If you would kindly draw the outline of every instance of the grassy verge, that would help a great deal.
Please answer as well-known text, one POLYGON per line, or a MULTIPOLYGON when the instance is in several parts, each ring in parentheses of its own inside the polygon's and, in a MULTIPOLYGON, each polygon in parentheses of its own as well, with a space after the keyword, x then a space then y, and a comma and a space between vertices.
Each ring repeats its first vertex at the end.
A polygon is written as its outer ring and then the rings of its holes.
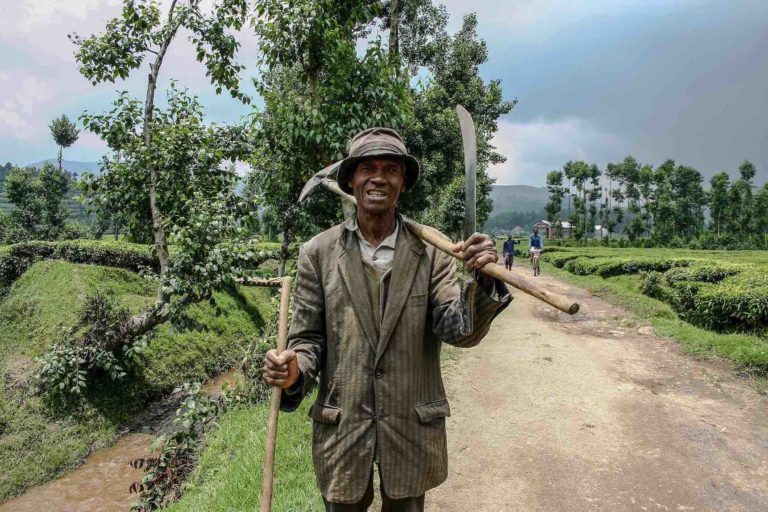
POLYGON ((723 357, 731 360, 757 378, 756 384, 759 390, 765 391, 765 372, 759 369, 768 359, 768 341, 756 335, 744 334, 721 334, 697 327, 679 319, 670 306, 663 302, 641 294, 639 290, 639 277, 635 275, 627 275, 605 278, 592 275, 581 276, 573 274, 543 262, 542 267, 544 271, 566 282, 589 290, 596 295, 622 307, 639 317, 648 321, 660 335, 670 337, 680 342, 687 352, 699 357, 723 357))
POLYGON ((0 487, 0 501, 21 493, 24 489, 57 476, 78 465, 92 450, 114 442, 122 424, 154 398, 187 380, 201 380, 235 363, 250 340, 257 335, 270 307, 270 291, 263 288, 244 288, 232 293, 218 293, 215 298, 225 313, 218 317, 207 303, 192 306, 191 314, 206 327, 207 331, 178 333, 169 326, 161 327, 142 357, 129 382, 116 385, 104 380, 78 405, 52 403, 39 396, 31 396, 19 382, 28 379, 35 365, 34 358, 41 355, 77 321, 79 311, 88 296, 97 290, 112 292, 118 302, 135 312, 153 302, 155 287, 133 272, 100 266, 75 264, 59 260, 35 262, 12 286, 7 296, 0 301, 0 413, 0 487))
MULTIPOLYGON (((233 411, 224 415, 220 421, 220 428, 209 435, 197 467, 181 500, 168 508, 169 512, 224 512, 259 510, 262 476, 262 468, 269 403, 263 403, 258 405, 233 411)), ((312 400, 306 399, 298 410, 292 413, 282 413, 280 417, 276 459, 273 511, 277 512, 311 512, 324 510, 321 497, 316 485, 311 460, 312 425, 307 413, 312 400)))

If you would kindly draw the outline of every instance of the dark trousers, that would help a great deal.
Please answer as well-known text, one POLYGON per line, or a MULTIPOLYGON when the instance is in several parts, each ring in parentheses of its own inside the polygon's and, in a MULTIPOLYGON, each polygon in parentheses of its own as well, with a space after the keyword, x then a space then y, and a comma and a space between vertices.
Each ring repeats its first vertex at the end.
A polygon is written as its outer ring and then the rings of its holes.
MULTIPOLYGON (((381 512, 424 512, 424 506, 425 496, 413 497, 398 499, 390 499, 386 494, 383 480, 381 483, 382 505, 381 512)), ((341 504, 329 502, 324 499, 326 512, 366 512, 371 505, 374 497, 373 479, 373 471, 371 471, 371 477, 366 491, 361 501, 353 504, 341 504)))

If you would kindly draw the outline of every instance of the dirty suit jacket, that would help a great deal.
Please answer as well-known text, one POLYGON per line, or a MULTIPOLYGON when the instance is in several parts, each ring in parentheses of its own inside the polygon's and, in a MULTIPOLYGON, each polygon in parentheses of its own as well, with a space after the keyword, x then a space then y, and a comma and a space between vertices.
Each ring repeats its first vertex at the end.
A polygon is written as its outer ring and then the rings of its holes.
POLYGON ((294 393, 283 393, 282 410, 294 410, 319 379, 318 395, 309 412, 313 422, 313 461, 319 487, 326 500, 338 503, 355 503, 364 496, 376 456, 389 498, 418 497, 447 478, 447 451, 445 421, 450 412, 441 375, 440 356, 442 342, 466 348, 478 344, 488 331, 492 320, 511 300, 505 285, 496 280, 490 293, 473 280, 463 290, 456 277, 454 259, 421 241, 402 225, 398 234, 386 302, 379 330, 376 326, 356 233, 341 224, 314 237, 299 250, 292 322, 289 332, 289 347, 296 352, 301 376, 294 393))

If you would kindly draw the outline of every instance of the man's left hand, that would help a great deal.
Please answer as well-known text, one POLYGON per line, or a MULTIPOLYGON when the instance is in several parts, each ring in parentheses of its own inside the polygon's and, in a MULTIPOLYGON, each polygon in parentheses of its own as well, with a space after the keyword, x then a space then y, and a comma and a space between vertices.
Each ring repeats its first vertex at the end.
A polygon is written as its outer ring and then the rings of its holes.
POLYGON ((489 235, 476 232, 467 239, 454 245, 453 250, 456 253, 463 252, 463 258, 466 264, 468 270, 480 269, 488 263, 495 263, 499 260, 496 250, 496 245, 489 235))

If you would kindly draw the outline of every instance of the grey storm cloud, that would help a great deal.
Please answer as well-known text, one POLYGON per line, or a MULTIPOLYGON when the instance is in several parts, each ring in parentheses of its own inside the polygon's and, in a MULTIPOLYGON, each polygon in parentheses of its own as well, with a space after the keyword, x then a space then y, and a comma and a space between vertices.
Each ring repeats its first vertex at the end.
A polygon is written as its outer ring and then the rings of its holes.
MULTIPOLYGON (((501 121, 495 141, 509 161, 490 170, 500 184, 543 185, 545 174, 570 159, 582 159, 602 166, 631 154, 642 162, 657 165, 667 158, 698 168, 707 177, 722 170, 735 174, 741 161, 749 158, 758 168, 757 182, 768 181, 768 101, 768 3, 764 0, 678 0, 553 1, 549 0, 443 0, 451 14, 450 29, 458 29, 463 14, 474 11, 478 14, 480 34, 488 43, 489 61, 481 70, 485 79, 501 79, 507 99, 518 98, 518 107, 501 121)), ((96 112, 108 109, 116 89, 142 90, 143 73, 123 83, 93 87, 78 74, 66 34, 74 30, 84 34, 101 31, 107 19, 119 12, 120 0, 27 0, 9 5, 0 25, 0 158, 21 164, 53 156, 56 149, 47 132, 49 120, 63 112, 75 118, 85 109, 96 112)), ((248 110, 225 96, 215 96, 187 43, 182 42, 173 48, 162 88, 171 76, 200 96, 212 121, 236 120, 248 110)), ((71 159, 96 161, 104 150, 103 144, 88 133, 67 152, 71 159)), ((255 50, 246 30, 243 61, 248 67, 247 75, 254 71, 255 50)))
POLYGON ((496 140, 500 148, 513 148, 517 154, 507 153, 509 162, 492 170, 499 183, 543 184, 544 174, 572 157, 603 164, 631 154, 643 162, 657 165, 667 158, 698 168, 707 177, 722 170, 736 175, 739 164, 749 158, 758 168, 757 182, 768 181, 768 101, 768 5, 764 1, 694 2, 627 1, 615 2, 486 2, 464 7, 456 0, 448 5, 455 15, 474 9, 478 11, 480 35, 488 41, 490 60, 483 70, 485 78, 501 78, 506 96, 519 98, 518 107, 506 117, 496 140))

